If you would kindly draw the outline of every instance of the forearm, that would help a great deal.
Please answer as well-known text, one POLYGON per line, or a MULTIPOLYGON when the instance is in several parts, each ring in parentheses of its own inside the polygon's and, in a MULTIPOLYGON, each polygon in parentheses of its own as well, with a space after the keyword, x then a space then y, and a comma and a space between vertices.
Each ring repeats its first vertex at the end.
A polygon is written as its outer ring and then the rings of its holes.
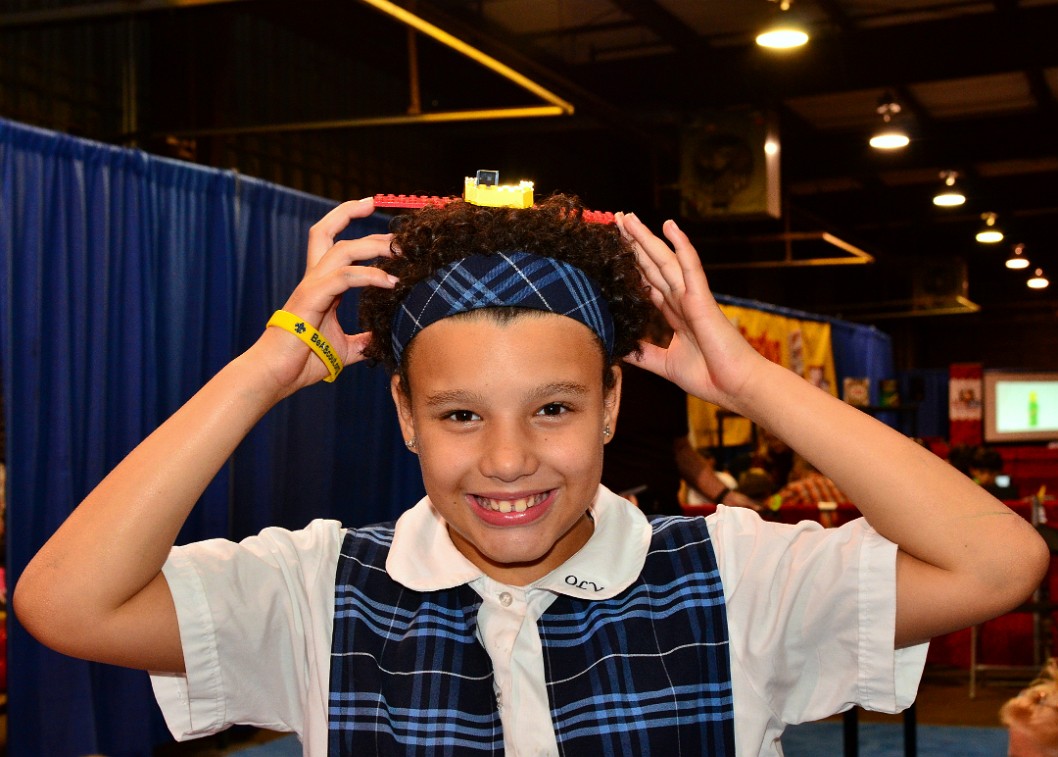
POLYGON ((711 498, 726 487, 716 474, 712 465, 693 448, 686 436, 674 440, 673 449, 678 469, 682 478, 689 484, 707 497, 711 498))
POLYGON ((181 527, 198 498, 249 430, 283 393, 264 361, 254 358, 257 346, 225 367, 188 402, 136 448, 88 495, 33 559, 20 578, 16 602, 23 621, 46 623, 56 630, 65 624, 97 621, 122 607, 156 578, 181 527))
POLYGON ((896 573, 897 615, 895 643, 907 644, 993 617, 1022 601, 1042 579, 1050 557, 1042 540, 1029 524, 945 462, 870 416, 810 385, 794 373, 759 356, 733 326, 712 297, 698 255, 686 235, 670 220, 663 228, 671 249, 632 216, 618 215, 619 227, 636 243, 640 266, 651 287, 652 302, 662 309, 675 333, 667 349, 645 344, 637 363, 671 380, 693 395, 739 413, 776 434, 833 480, 849 496, 879 533, 899 546, 896 573))
POLYGON ((879 533, 897 544, 907 554, 940 570, 974 575, 983 585, 1034 586, 1036 579, 1015 557, 1039 547, 1035 535, 1027 522, 937 456, 859 410, 814 387, 782 367, 769 364, 754 375, 736 409, 771 430, 836 482, 879 533))

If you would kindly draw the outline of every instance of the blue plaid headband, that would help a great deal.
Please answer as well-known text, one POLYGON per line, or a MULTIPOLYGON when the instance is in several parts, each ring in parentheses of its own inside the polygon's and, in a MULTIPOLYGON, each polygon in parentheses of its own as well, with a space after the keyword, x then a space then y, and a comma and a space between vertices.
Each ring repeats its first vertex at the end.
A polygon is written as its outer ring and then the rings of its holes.
POLYGON ((403 351, 415 335, 432 323, 455 314, 481 308, 513 306, 546 311, 570 317, 587 326, 602 340, 607 356, 612 355, 614 344, 614 324, 607 304, 598 286, 579 269, 565 262, 520 251, 487 255, 477 254, 448 264, 414 286, 401 304, 394 318, 392 330, 392 341, 396 362, 400 363, 403 351))

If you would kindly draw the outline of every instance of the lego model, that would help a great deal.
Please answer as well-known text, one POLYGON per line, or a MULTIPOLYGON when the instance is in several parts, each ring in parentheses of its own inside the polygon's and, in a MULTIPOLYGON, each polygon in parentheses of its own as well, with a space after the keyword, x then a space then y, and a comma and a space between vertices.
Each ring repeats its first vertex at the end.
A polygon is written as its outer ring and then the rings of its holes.
MULTIPOLYGON (((495 170, 478 170, 475 177, 465 177, 463 201, 481 206, 529 208, 533 205, 533 182, 524 180, 516 184, 499 185, 499 172, 495 170)), ((374 198, 375 208, 395 208, 416 209, 432 205, 440 207, 461 198, 452 196, 389 194, 376 194, 374 198)), ((614 216, 613 212, 595 211, 585 209, 582 217, 590 223, 614 223, 614 216)))

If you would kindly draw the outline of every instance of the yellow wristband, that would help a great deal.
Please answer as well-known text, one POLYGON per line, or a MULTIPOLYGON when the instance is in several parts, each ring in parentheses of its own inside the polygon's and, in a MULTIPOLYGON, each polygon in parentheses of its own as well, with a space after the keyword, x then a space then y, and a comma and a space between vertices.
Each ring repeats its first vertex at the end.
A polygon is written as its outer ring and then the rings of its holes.
POLYGON ((294 314, 281 310, 277 310, 267 323, 268 327, 275 326, 293 334, 306 344, 319 358, 323 362, 329 373, 328 377, 323 380, 327 382, 334 382, 344 365, 327 340, 313 326, 294 314))

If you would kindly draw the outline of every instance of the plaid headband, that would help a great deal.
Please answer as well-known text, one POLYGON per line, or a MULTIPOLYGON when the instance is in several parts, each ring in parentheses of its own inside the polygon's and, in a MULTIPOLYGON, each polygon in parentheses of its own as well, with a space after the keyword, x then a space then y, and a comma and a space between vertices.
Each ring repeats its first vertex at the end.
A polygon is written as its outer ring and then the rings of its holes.
POLYGON ((487 255, 477 254, 448 264, 414 286, 401 304, 395 316, 392 329, 392 341, 395 357, 398 363, 406 346, 417 333, 432 323, 455 314, 481 308, 513 306, 546 311, 570 317, 589 327, 602 341, 608 356, 612 354, 614 343, 614 325, 608 306, 598 286, 579 269, 565 262, 520 251, 487 255))

